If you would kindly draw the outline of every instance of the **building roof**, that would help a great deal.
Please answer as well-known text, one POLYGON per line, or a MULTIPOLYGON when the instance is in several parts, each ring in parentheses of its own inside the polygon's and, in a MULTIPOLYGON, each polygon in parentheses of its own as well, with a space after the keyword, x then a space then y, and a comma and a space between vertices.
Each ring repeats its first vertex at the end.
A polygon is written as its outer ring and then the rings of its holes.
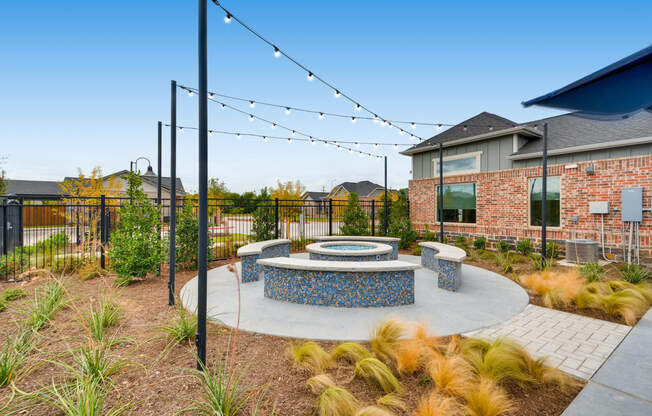
POLYGON ((313 200, 317 201, 321 200, 326 199, 329 194, 328 192, 321 192, 307 191, 302 195, 303 199, 305 199, 309 197, 313 200))
MULTIPOLYGON (((157 175, 150 175, 144 174, 140 176, 143 181, 148 183, 154 186, 157 186, 157 175)), ((165 190, 170 191, 171 182, 170 177, 161 177, 161 188, 165 190)), ((129 174, 129 170, 125 169, 105 176, 103 178, 105 180, 112 177, 119 176, 124 176, 129 174)), ((185 193, 184 187, 180 178, 176 178, 176 189, 177 193, 185 193)), ((65 177, 63 181, 70 180, 74 180, 79 178, 77 177, 65 177)))
MULTIPOLYGON (((540 125, 545 121, 548 126, 548 154, 560 154, 637 144, 652 142, 652 111, 642 110, 627 116, 603 116, 589 115, 585 113, 571 113, 530 122, 529 124, 536 124, 540 125)), ((516 159, 522 159, 530 157, 540 157, 542 148, 542 138, 537 138, 528 142, 509 158, 516 159)))
POLYGON ((570 110, 604 114, 621 114, 652 107, 652 45, 643 49, 561 88, 539 97, 522 103, 525 107, 536 105, 570 110))
POLYGON ((381 185, 379 185, 369 181, 362 181, 358 182, 344 182, 334 187, 331 193, 332 193, 340 187, 344 188, 347 192, 351 193, 353 192, 357 194, 361 197, 365 197, 370 195, 374 190, 380 188, 385 188, 381 185))
POLYGON ((56 181, 21 180, 5 179, 5 182, 7 186, 7 194, 12 194, 23 197, 59 198, 61 195, 61 189, 56 181))

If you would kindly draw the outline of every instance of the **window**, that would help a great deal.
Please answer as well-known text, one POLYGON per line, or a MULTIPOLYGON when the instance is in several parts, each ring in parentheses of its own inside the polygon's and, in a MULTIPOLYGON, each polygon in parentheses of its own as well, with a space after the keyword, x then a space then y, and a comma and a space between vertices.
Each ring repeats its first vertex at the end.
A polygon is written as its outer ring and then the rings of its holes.
MULTIPOLYGON (((443 159, 443 171, 444 175, 453 175, 478 172, 480 171, 480 163, 482 151, 452 156, 445 156, 443 159)), ((438 178, 440 167, 439 158, 435 157, 433 161, 434 165, 434 176, 438 178)))
MULTIPOLYGON (((465 223, 476 223, 476 183, 465 183, 463 184, 458 184, 444 185, 443 190, 443 216, 444 222, 465 223)), ((439 186, 437 186, 436 204, 437 212, 437 218, 439 221, 439 186)))
MULTIPOLYGON (((547 209, 547 218, 546 225, 554 227, 560 227, 560 197, 561 177, 547 177, 547 199, 546 203, 547 209)), ((542 217, 541 213, 542 205, 542 178, 530 178, 529 190, 530 198, 530 225, 535 226, 542 226, 542 217)))

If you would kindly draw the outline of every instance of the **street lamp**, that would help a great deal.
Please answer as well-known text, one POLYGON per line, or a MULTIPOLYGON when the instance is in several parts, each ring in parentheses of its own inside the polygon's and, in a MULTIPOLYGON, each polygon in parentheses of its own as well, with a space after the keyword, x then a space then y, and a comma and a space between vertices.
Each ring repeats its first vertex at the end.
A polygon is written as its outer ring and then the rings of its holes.
POLYGON ((131 161, 130 164, 130 171, 132 172, 134 171, 138 172, 137 168, 137 164, 139 160, 145 160, 148 162, 148 166, 147 171, 145 175, 148 175, 153 176, 154 174, 151 164, 151 162, 148 158, 144 157, 138 157, 135 161, 131 161))

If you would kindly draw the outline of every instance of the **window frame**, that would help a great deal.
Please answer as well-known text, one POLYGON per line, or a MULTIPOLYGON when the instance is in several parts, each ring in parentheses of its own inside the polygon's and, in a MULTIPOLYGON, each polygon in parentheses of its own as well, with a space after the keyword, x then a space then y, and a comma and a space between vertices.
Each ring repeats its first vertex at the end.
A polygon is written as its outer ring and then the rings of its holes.
MULTIPOLYGON (((563 228, 562 210, 563 204, 562 192, 563 186, 562 175, 552 175, 547 177, 547 179, 555 178, 559 178, 559 226, 549 225, 546 226, 547 229, 560 230, 563 228)), ((528 214, 527 225, 529 228, 536 229, 541 229, 542 225, 532 225, 531 196, 531 180, 536 179, 543 179, 542 176, 527 177, 527 195, 528 193, 527 206, 528 214)))
MULTIPOLYGON (((481 171, 481 157, 484 151, 480 151, 470 152, 456 155, 444 156, 443 161, 444 163, 448 161, 468 158, 475 157, 476 161, 476 169, 470 169, 443 173, 444 177, 448 176, 452 176, 466 174, 477 173, 481 171)), ((437 167, 439 160, 438 156, 433 159, 433 177, 439 177, 439 170, 437 167)))
MULTIPOLYGON (((475 222, 456 222, 444 221, 444 223, 449 224, 453 224, 467 226, 476 226, 478 222, 478 210, 477 206, 478 192, 478 185, 476 181, 472 181, 469 182, 445 183, 443 186, 465 185, 470 184, 474 186, 475 209, 475 222)), ((439 195, 438 187, 441 185, 437 184, 435 186, 435 223, 438 224, 441 222, 439 218, 439 205, 438 201, 439 195)))

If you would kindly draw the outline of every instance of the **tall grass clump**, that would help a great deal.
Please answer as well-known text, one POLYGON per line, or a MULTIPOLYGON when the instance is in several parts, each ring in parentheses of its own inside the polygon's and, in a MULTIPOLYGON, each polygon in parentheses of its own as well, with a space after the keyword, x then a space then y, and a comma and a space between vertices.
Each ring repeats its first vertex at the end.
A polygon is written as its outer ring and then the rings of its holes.
POLYGON ((354 416, 361 406, 359 401, 348 391, 340 387, 329 387, 320 394, 316 402, 317 414, 320 416, 354 416))
POLYGON ((587 263, 589 264, 582 265, 579 270, 581 274, 585 279, 588 283, 599 281, 601 276, 605 273, 604 267, 596 263, 587 263))
POLYGON ((576 271, 555 272, 548 270, 522 276, 518 279, 522 285, 540 295, 545 305, 552 308, 562 306, 568 306, 582 290, 585 286, 584 281, 576 271))
POLYGON ((355 414, 355 416, 394 416, 394 414, 387 410, 383 408, 375 406, 368 406, 358 410, 355 414))
POLYGON ((522 240, 519 240, 516 245, 516 251, 522 254, 523 255, 529 255, 532 251, 532 243, 530 239, 526 239, 522 240))
POLYGON ((354 371, 356 375, 364 379, 369 383, 379 386, 385 393, 398 392, 402 391, 402 386, 389 367, 379 360, 375 358, 365 358, 356 363, 354 371))
POLYGON ((320 346, 314 342, 310 341, 302 344, 294 344, 289 347, 289 353, 299 367, 306 369, 315 374, 323 373, 327 369, 332 368, 334 364, 333 360, 330 355, 320 346))
POLYGON ((476 250, 482 250, 486 249, 486 238, 484 237, 478 237, 473 240, 473 245, 476 250))
POLYGON ((306 384, 309 390, 314 394, 318 395, 326 389, 330 387, 336 386, 334 380, 327 374, 324 373, 314 376, 307 380, 306 384))
POLYGON ((469 391, 465 397, 466 401, 464 412, 470 416, 498 416, 514 410, 515 406, 505 391, 489 379, 481 379, 479 383, 475 385, 475 387, 469 391))
POLYGON ((637 284, 652 277, 652 273, 647 269, 643 266, 632 264, 625 264, 620 267, 620 272, 622 276, 623 280, 633 284, 637 284))
POLYGON ((382 396, 377 399, 376 404, 379 406, 389 409, 393 411, 402 412, 407 412, 407 405, 404 401, 399 394, 394 392, 395 393, 389 393, 382 396))
POLYGON ((465 359, 458 355, 450 355, 446 356, 441 356, 433 358, 427 365, 426 369, 429 376, 434 383, 437 390, 448 395, 461 397, 472 387, 475 381, 475 375, 470 365, 465 359))
POLYGON ((370 351, 367 348, 360 344, 355 342, 344 342, 333 349, 331 353, 331 357, 335 360, 343 360, 352 364, 354 364, 362 359, 371 357, 372 355, 370 351))
POLYGON ((20 374, 20 370, 33 346, 33 332, 27 328, 23 333, 18 336, 10 336, 6 338, 3 348, 0 351, 0 387, 6 386, 20 374))
POLYGON ((619 317, 625 321, 628 325, 633 325, 642 315, 646 313, 652 303, 652 288, 645 283, 633 284, 623 281, 611 281, 607 282, 594 282, 587 285, 577 296, 575 301, 578 308, 594 308, 602 310, 608 314, 619 317))
POLYGON ((389 319, 380 323, 375 329, 371 336, 370 343, 373 352, 375 356, 386 364, 390 364, 395 357, 397 348, 400 340, 404 337, 406 331, 406 327, 405 323, 398 319, 389 319))
POLYGON ((2 294, 0 295, 0 299, 1 299, 7 302, 13 301, 17 299, 23 298, 27 296, 27 292, 23 289, 17 288, 11 288, 4 290, 2 294))
POLYGON ((35 294, 28 307, 27 314, 27 323, 33 330, 37 331, 50 322, 54 317, 58 311, 64 307, 64 290, 63 283, 58 280, 49 280, 42 289, 35 294))
POLYGON ((457 402, 452 398, 443 396, 433 391, 421 398, 418 403, 414 416, 455 416, 460 414, 457 402))
POLYGON ((177 316, 173 322, 169 325, 161 326, 159 328, 167 337, 169 341, 168 348, 172 348, 183 342, 193 340, 197 331, 197 315, 188 312, 183 306, 179 305, 177 308, 177 316))
POLYGON ((117 359, 111 356, 110 351, 110 347, 105 344, 99 343, 90 342, 75 351, 71 351, 73 365, 61 363, 56 363, 78 378, 94 380, 103 383, 110 381, 110 377, 130 365, 127 359, 117 359))
POLYGON ((120 308, 115 302, 103 296, 102 295, 96 307, 93 303, 90 304, 88 313, 84 318, 85 322, 90 333, 93 338, 98 341, 103 341, 105 334, 105 329, 117 325, 120 318, 120 308))

